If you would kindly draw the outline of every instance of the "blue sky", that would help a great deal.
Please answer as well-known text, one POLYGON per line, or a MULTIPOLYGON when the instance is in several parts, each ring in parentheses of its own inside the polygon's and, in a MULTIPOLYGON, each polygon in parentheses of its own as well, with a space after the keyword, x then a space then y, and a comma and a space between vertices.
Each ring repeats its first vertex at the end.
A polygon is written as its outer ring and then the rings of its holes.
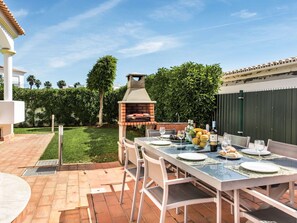
POLYGON ((12 0, 4 0, 26 32, 25 36, 18 37, 15 41, 15 49, 17 53, 13 58, 14 67, 27 71, 27 75, 32 74, 43 82, 50 81, 56 88, 56 82, 64 79, 69 86, 77 82, 85 84, 88 72, 93 66, 97 59, 105 55, 112 55, 118 59, 116 80, 114 85, 126 85, 126 74, 133 72, 149 74, 155 73, 158 68, 176 66, 188 61, 206 64, 212 64, 219 63, 224 71, 228 71, 297 55, 297 0, 291 0, 158 0, 53 0, 49 1, 31 0, 22 1, 12 0))

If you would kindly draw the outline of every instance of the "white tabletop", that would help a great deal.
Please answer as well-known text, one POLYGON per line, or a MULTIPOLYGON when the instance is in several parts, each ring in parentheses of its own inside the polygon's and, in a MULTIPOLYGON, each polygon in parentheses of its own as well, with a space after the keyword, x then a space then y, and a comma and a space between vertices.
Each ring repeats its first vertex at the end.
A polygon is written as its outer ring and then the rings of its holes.
POLYGON ((0 223, 6 223, 11 222, 23 211, 27 204, 30 198, 31 194, 31 189, 29 185, 26 181, 19 177, 14 175, 4 173, 0 173, 0 223))

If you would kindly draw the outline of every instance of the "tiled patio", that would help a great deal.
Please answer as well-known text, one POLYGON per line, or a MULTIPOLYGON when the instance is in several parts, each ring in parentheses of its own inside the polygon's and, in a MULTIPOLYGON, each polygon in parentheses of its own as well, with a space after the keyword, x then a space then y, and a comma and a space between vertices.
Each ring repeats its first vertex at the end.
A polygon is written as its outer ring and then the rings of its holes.
MULTIPOLYGON (((19 223, 36 222, 40 223, 47 222, 55 223, 59 222, 66 223, 86 222, 115 223, 123 223, 128 222, 131 206, 133 182, 127 183, 130 190, 126 191, 123 206, 119 205, 120 186, 122 178, 122 168, 118 162, 98 164, 78 164, 66 165, 59 171, 55 174, 42 176, 29 176, 23 177, 22 175, 26 167, 34 166, 52 138, 52 134, 41 134, 35 135, 16 135, 12 141, 8 142, 4 142, 0 144, 0 171, 20 176, 28 182, 31 187, 32 194, 29 203, 25 209, 13 223, 19 223)), ((215 211, 215 204, 192 205, 189 209, 190 222, 216 222, 215 211)), ((159 210, 146 198, 143 215, 142 222, 151 223, 158 222, 159 210)), ((223 205, 223 222, 228 223, 233 223, 233 217, 230 213, 230 206, 224 202, 223 205)), ((166 222, 183 222, 183 214, 176 215, 175 210, 171 210, 167 214, 166 222)), ((246 222, 243 218, 241 222, 246 222)), ((247 196, 247 201, 250 201, 247 196)))

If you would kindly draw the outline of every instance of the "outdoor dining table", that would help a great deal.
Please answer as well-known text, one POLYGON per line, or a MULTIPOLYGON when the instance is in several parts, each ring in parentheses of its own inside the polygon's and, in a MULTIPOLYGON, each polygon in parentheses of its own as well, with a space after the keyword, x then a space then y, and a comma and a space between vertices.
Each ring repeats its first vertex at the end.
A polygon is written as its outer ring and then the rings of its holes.
MULTIPOLYGON (((188 173, 194 177, 215 189, 217 201, 217 223, 221 222, 222 212, 222 192, 228 192, 232 191, 234 210, 234 223, 240 223, 240 198, 239 193, 241 189, 252 188, 260 186, 276 184, 289 183, 292 185, 292 182, 297 181, 297 160, 272 154, 260 162, 273 163, 279 167, 280 171, 276 173, 257 173, 245 170, 240 167, 241 162, 256 162, 257 156, 244 156, 236 160, 227 160, 219 156, 218 152, 210 152, 209 148, 207 147, 201 150, 197 150, 191 145, 185 146, 189 149, 179 150, 177 145, 173 143, 169 145, 159 146, 153 145, 152 142, 159 139, 154 137, 141 137, 139 138, 135 138, 135 143, 140 146, 144 147, 151 153, 162 157, 169 162, 188 173), (190 161, 179 159, 178 154, 185 152, 195 152, 202 153, 208 156, 204 161, 190 161)), ((237 147, 238 151, 243 148, 237 147)))
POLYGON ((11 222, 23 211, 27 204, 31 196, 31 189, 28 183, 23 179, 17 176, 10 174, 4 173, 0 173, 0 223, 6 223, 11 222))

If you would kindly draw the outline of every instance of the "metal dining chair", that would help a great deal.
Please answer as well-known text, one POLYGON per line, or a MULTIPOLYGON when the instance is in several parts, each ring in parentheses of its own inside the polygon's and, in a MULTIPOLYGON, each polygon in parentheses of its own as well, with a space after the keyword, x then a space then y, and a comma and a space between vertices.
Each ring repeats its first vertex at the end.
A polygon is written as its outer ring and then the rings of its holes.
POLYGON ((226 134, 230 135, 231 139, 231 143, 232 145, 236 145, 242 147, 247 147, 248 149, 250 141, 250 136, 243 136, 233 135, 225 132, 224 135, 226 134))
POLYGON ((130 142, 125 138, 123 138, 123 144, 125 148, 125 160, 123 177, 122 188, 120 196, 120 204, 124 203, 123 202, 124 191, 125 187, 126 177, 127 174, 135 181, 134 188, 132 204, 131 210, 130 221, 131 223, 133 220, 135 210, 135 206, 138 189, 138 182, 143 178, 144 174, 143 159, 140 158, 139 150, 136 144, 130 141, 130 142))
POLYGON ((189 177, 185 178, 171 179, 169 181, 167 174, 164 160, 161 156, 159 159, 155 159, 149 156, 145 150, 145 148, 141 148, 144 161, 145 170, 144 175, 143 186, 141 194, 139 210, 137 222, 140 222, 142 213, 142 209, 144 200, 144 195, 147 195, 152 201, 161 211, 160 218, 160 223, 165 222, 166 211, 173 208, 184 207, 184 222, 187 222, 187 207, 188 205, 204 203, 215 202, 217 198, 199 189, 192 184, 195 180, 195 178, 189 177), (155 183, 155 185, 150 184, 148 187, 148 180, 153 180, 155 183))
MULTIPOLYGON (((267 148, 267 150, 274 154, 275 154, 292 158, 297 159, 297 145, 290 144, 276 141, 271 139, 268 139, 267 148)), ((288 187, 289 189, 290 205, 294 205, 294 182, 289 182, 289 186, 288 183, 278 184, 269 185, 260 187, 261 189, 265 190, 267 195, 273 195, 274 199, 280 199, 281 195, 281 193, 278 194, 273 191, 279 191, 282 186, 283 193, 287 191, 288 187)))
POLYGON ((297 221, 297 210, 291 207, 289 207, 281 203, 254 190, 248 189, 244 189, 243 191, 253 196, 254 196, 268 204, 268 208, 261 209, 257 210, 247 211, 241 212, 241 216, 244 217, 253 223, 273 222, 278 223, 296 223, 297 221))

